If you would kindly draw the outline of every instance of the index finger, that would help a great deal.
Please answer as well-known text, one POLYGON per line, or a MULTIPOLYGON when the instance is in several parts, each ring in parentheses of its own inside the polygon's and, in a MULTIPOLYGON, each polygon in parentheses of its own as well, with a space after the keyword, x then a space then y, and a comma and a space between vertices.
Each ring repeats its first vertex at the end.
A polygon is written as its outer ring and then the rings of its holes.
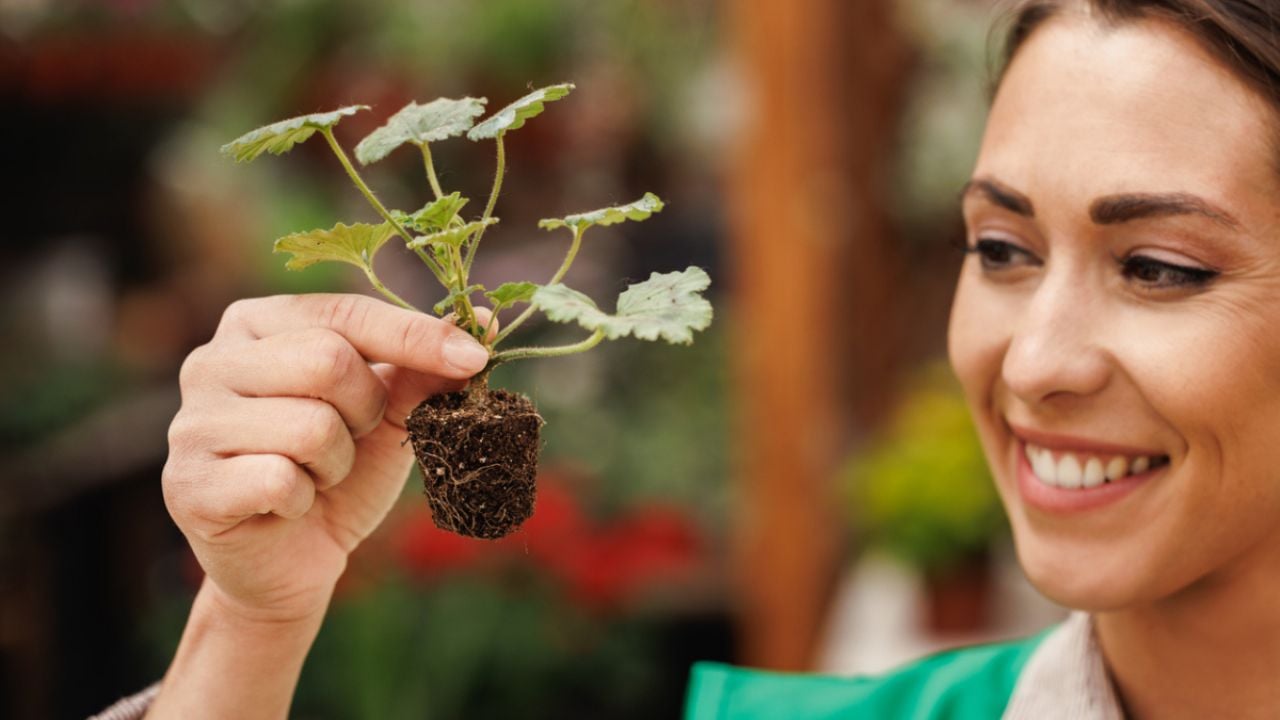
POLYGON ((419 312, 408 310, 365 296, 350 294, 307 294, 303 295, 281 295, 237 301, 227 308, 215 336, 240 336, 257 339, 285 332, 317 327, 330 329, 346 338, 359 353, 370 362, 380 362, 455 379, 470 378, 482 369, 489 360, 489 352, 466 332, 452 324, 419 312))

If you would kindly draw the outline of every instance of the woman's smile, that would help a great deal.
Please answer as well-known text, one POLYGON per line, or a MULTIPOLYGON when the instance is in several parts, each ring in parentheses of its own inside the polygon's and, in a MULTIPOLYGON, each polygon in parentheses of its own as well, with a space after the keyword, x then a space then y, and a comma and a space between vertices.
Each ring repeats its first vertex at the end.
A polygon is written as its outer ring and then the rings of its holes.
POLYGON ((1022 501, 1028 506, 1044 512, 1057 513, 1083 512, 1114 504, 1145 483, 1163 475, 1163 471, 1169 464, 1169 456, 1158 452, 1142 451, 1065 436, 1051 436, 1021 428, 1015 432, 1014 474, 1022 501))
POLYGON ((1019 450, 1015 455, 1016 468, 1015 472, 1024 501, 1042 510, 1055 511, 1087 510, 1118 500, 1140 483, 1145 482, 1169 463, 1169 456, 1160 450, 1047 432, 1017 425, 1009 425, 1019 450))

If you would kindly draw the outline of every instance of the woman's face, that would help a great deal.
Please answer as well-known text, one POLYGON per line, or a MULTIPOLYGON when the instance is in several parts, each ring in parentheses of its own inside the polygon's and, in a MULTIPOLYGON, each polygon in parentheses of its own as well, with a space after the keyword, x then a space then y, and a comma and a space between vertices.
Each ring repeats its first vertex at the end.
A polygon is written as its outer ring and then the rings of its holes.
POLYGON ((1280 563, 1280 192, 1269 107, 1187 35, 1163 22, 1138 21, 1107 28, 1078 11, 1054 18, 1035 32, 1010 66, 995 100, 973 178, 962 199, 969 246, 952 310, 948 350, 973 412, 1029 578, 1049 597, 1071 607, 1098 610, 1127 608, 1280 563))

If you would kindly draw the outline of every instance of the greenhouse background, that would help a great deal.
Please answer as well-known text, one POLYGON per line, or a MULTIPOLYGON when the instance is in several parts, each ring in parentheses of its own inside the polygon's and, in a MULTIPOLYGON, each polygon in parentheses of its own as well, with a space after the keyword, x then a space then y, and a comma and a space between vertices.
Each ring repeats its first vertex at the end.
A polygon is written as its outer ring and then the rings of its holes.
MULTIPOLYGON (((646 221, 595 229, 568 280, 604 305, 629 281, 695 264, 711 274, 715 322, 688 347, 620 340, 579 356, 502 367, 493 382, 531 395, 547 420, 535 517, 500 542, 466 540, 434 529, 416 476, 384 526, 356 554, 302 675, 295 718, 649 718, 678 716, 690 663, 704 658, 780 669, 873 672, 939 647, 1030 632, 1061 617, 1027 587, 1011 558, 1003 517, 945 357, 945 326, 963 232, 956 199, 975 155, 985 109, 994 3, 982 0, 755 1, 665 0, 0 0, 0 132, 6 141, 0 254, 0 717, 81 718, 161 677, 201 574, 165 509, 158 484, 183 356, 209 339, 225 306, 237 298, 294 292, 370 292, 362 275, 342 265, 288 272, 270 242, 291 231, 374 217, 321 142, 301 145, 288 155, 239 166, 217 153, 222 143, 271 120, 358 103, 373 107, 336 128, 348 149, 409 100, 483 95, 494 109, 536 87, 571 81, 577 88, 507 140, 508 177, 475 271, 480 283, 550 276, 561 259, 565 239, 536 228, 538 220, 659 194, 667 207, 646 221)), ((495 169, 492 147, 458 139, 433 146, 442 184, 482 199, 495 169)), ((390 206, 417 207, 429 192, 412 157, 393 156, 364 172, 390 206)), ((382 280, 421 307, 440 300, 436 286, 407 251, 379 257, 382 280)), ((556 343, 577 337, 566 325, 529 323, 524 338, 556 343)))

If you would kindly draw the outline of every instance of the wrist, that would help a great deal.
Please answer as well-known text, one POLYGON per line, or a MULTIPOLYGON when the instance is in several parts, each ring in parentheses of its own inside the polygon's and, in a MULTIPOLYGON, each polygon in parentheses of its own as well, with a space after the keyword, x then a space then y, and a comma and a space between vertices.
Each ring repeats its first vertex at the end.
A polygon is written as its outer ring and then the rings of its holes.
POLYGON ((148 718, 181 718, 185 720, 234 717, 242 720, 287 718, 289 706, 304 660, 322 624, 329 595, 285 607, 256 608, 234 600, 207 577, 194 601, 186 629, 148 718))
POLYGON ((192 618, 198 616, 249 632, 262 630, 274 633, 287 632, 294 628, 305 628, 319 625, 326 612, 333 593, 332 586, 295 594, 286 600, 262 604, 247 602, 225 591, 214 581, 206 576, 193 603, 192 618))

